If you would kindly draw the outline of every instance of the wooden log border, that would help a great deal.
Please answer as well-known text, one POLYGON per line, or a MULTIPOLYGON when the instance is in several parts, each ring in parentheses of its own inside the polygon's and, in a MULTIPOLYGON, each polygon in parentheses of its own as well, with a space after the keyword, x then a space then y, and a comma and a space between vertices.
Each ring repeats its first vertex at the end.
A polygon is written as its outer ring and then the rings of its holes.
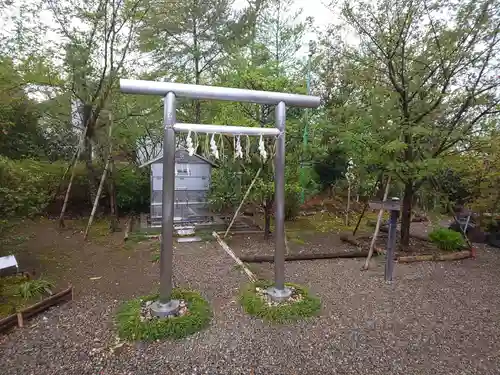
POLYGON ((20 327, 24 327, 25 321, 31 318, 48 309, 53 306, 57 305, 73 300, 73 289, 71 285, 68 288, 43 300, 20 311, 7 317, 0 320, 0 332, 2 333, 7 331, 16 326, 20 327))
POLYGON ((464 251, 455 252, 448 254, 436 254, 426 255, 404 256, 397 257, 397 261, 400 263, 407 263, 423 261, 447 261, 467 259, 472 257, 472 253, 469 249, 464 251))
MULTIPOLYGON (((312 260, 325 259, 348 258, 353 258, 366 257, 368 253, 367 251, 352 251, 348 252, 331 253, 315 254, 290 254, 285 256, 285 261, 293 261, 312 260)), ((274 255, 256 255, 254 256, 244 256, 240 257, 240 261, 248 263, 274 263, 274 255)))

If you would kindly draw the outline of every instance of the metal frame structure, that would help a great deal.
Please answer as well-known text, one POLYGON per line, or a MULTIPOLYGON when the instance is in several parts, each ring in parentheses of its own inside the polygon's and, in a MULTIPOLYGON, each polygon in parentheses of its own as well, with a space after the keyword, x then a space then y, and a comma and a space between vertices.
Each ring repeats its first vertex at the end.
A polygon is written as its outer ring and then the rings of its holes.
POLYGON ((284 218, 285 214, 285 136, 286 106, 291 106, 305 108, 317 108, 320 104, 320 98, 314 96, 230 88, 151 81, 120 79, 120 88, 123 93, 138 94, 160 95, 164 97, 163 186, 162 211, 163 209, 160 266, 160 299, 151 305, 152 312, 155 316, 162 317, 176 314, 179 308, 179 301, 171 299, 172 285, 173 238, 175 162, 175 133, 193 131, 200 133, 217 133, 237 135, 253 135, 276 136, 275 177, 275 196, 276 244, 274 258, 274 286, 267 291, 272 298, 278 301, 288 298, 292 292, 285 286, 284 278, 285 240, 284 218), (176 97, 182 97, 194 99, 235 101, 271 105, 276 105, 275 118, 275 128, 263 128, 217 125, 189 124, 181 124, 176 122, 176 97))

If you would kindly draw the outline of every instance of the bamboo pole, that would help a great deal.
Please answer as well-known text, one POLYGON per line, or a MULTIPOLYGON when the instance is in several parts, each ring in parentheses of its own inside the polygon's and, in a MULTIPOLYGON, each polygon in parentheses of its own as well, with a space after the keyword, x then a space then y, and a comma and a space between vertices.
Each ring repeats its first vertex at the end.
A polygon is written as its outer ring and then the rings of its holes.
POLYGON ((86 240, 91 226, 96 212, 99 201, 100 196, 102 192, 107 173, 112 159, 112 140, 111 138, 112 134, 112 130, 113 124, 111 114, 110 115, 110 120, 108 137, 109 145, 108 156, 101 178, 97 193, 94 202, 92 210, 84 235, 84 240, 86 240))
MULTIPOLYGON (((367 258, 366 257, 365 263, 362 269, 364 270, 368 270, 371 257, 372 257, 375 246, 375 243, 379 232, 383 214, 383 209, 382 207, 379 211, 376 225, 375 229, 370 246, 367 258)), ((385 191, 384 192, 383 201, 384 203, 387 199, 389 191, 391 179, 389 175, 386 185, 385 191)))
POLYGON ((244 271, 252 282, 253 282, 257 281, 257 277, 246 266, 234 253, 228 245, 223 241, 218 234, 214 231, 212 234, 213 236, 224 250, 225 250, 238 265, 241 266, 244 271))
POLYGON ((223 238, 227 238, 226 237, 235 221, 235 220, 245 201, 248 195, 255 183, 262 169, 262 167, 260 167, 246 192, 242 199, 239 206, 236 211, 229 225, 224 234, 223 238))
POLYGON ((88 239, 87 238, 90 227, 92 224, 97 208, 100 196, 102 192, 103 188, 110 162, 110 157, 108 157, 105 167, 103 171, 98 189, 94 202, 92 210, 84 235, 84 240, 88 239))
POLYGON ((80 148, 78 148, 75 152, 63 175, 60 181, 58 186, 54 192, 51 198, 50 202, 54 202, 56 199, 62 187, 64 181, 67 175, 75 163, 78 159, 79 152, 78 154, 78 152, 80 148))
POLYGON ((65 227, 64 220, 64 215, 66 211, 72 185, 76 173, 76 169, 75 167, 80 155, 81 151, 83 147, 83 141, 79 146, 76 157, 74 160, 72 167, 72 171, 66 192, 63 204, 59 218, 59 225, 62 229, 63 228, 65 227))
POLYGON ((83 129, 81 137, 78 148, 75 155, 72 166, 72 171, 69 183, 66 191, 64 200, 59 219, 59 225, 61 228, 65 228, 64 219, 64 215, 66 211, 72 186, 73 181, 76 173, 76 169, 75 166, 79 159, 82 149, 83 151, 86 135, 91 121, 90 116, 86 116, 85 125, 84 129, 83 129))

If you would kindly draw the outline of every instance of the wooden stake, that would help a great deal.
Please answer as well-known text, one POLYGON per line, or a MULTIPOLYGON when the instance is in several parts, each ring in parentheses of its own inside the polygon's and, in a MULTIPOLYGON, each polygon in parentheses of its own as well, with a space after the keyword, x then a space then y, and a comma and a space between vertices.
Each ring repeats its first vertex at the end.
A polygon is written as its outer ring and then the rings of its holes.
POLYGON ((98 189, 94 202, 92 210, 84 235, 84 240, 86 240, 96 212, 99 201, 100 195, 101 195, 106 177, 107 172, 110 162, 110 158, 108 158, 105 167, 103 171, 98 189))
POLYGON ((78 157, 78 153, 79 147, 76 152, 74 154, 64 173, 58 186, 54 192, 51 198, 50 202, 54 202, 56 199, 62 187, 64 181, 67 175, 73 166, 78 157))
POLYGON ((23 316, 21 312, 18 312, 17 315, 17 321, 18 327, 23 328, 24 326, 24 321, 23 316))
POLYGON ((115 170, 114 165, 114 161, 111 157, 111 161, 109 166, 108 189, 110 201, 110 214, 111 218, 110 227, 110 232, 116 232, 118 229, 118 216, 116 198, 115 178, 114 171, 115 170))
POLYGON ((261 172, 262 168, 263 167, 260 167, 246 192, 242 199, 239 206, 236 211, 229 225, 224 234, 223 238, 227 238, 226 237, 231 228, 234 223, 235 220, 247 197, 252 188, 261 172))
MULTIPOLYGON (((100 196, 102 193, 103 188, 107 173, 109 167, 112 159, 112 142, 111 138, 112 132, 112 128, 113 122, 112 124, 112 120, 109 125, 109 131, 108 135, 109 145, 108 156, 106 164, 103 171, 98 189, 94 202, 92 210, 84 235, 84 240, 86 240, 96 212, 99 201, 100 196)), ((111 120, 111 114, 110 117, 111 120)))
POLYGON ((62 229, 63 228, 65 227, 64 220, 64 216, 66 211, 72 185, 76 172, 76 164, 79 158, 81 150, 84 144, 80 144, 79 149, 78 149, 76 158, 74 160, 72 167, 72 171, 66 192, 64 200, 59 219, 59 225, 62 229))
POLYGON ((213 236, 221 246, 233 259, 240 266, 241 266, 244 271, 252 282, 258 281, 257 280, 257 278, 246 266, 234 253, 231 249, 215 231, 212 234, 213 236))
MULTIPOLYGON (((383 214, 383 209, 382 207, 379 211, 376 225, 375 229, 370 246, 367 258, 366 257, 365 263, 362 269, 364 270, 368 270, 370 260, 373 254, 373 251, 375 247, 375 243, 379 232, 383 214)), ((388 196, 391 178, 389 175, 387 182, 382 202, 386 201, 388 196)))
POLYGON ((60 215, 59 220, 59 226, 64 229, 65 226, 64 219, 64 215, 66 211, 70 193, 72 185, 76 172, 75 166, 77 162, 84 147, 86 135, 91 121, 90 116, 86 118, 85 127, 82 132, 81 138, 79 143, 78 148, 73 161, 72 170, 71 176, 69 181, 60 215))
POLYGON ((131 231, 133 216, 131 216, 127 222, 125 229, 124 237, 124 241, 127 241, 129 236, 130 231, 131 231))
POLYGON ((351 192, 351 184, 349 180, 348 182, 348 190, 347 207, 346 212, 345 225, 348 226, 349 224, 349 212, 350 208, 351 192))

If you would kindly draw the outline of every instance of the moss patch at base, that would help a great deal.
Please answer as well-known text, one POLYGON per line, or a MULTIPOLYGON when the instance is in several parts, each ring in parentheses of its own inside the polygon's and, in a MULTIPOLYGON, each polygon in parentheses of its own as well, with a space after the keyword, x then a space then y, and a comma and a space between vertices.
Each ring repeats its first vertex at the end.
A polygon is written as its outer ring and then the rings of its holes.
POLYGON ((310 295, 307 289, 299 285, 288 283, 285 285, 293 288, 302 295, 302 300, 292 303, 284 303, 277 306, 270 306, 256 291, 256 287, 264 289, 273 285, 273 283, 268 281, 257 281, 246 286, 243 291, 240 298, 240 302, 246 312, 251 315, 273 322, 280 323, 287 323, 297 321, 317 315, 322 307, 319 298, 310 295))
POLYGON ((145 302, 156 300, 159 295, 154 295, 138 298, 124 303, 120 308, 117 314, 116 319, 119 337, 129 340, 142 340, 146 341, 166 338, 173 339, 181 339, 202 330, 208 326, 212 316, 212 314, 209 303, 198 293, 193 291, 178 289, 174 289, 172 293, 172 298, 186 301, 188 308, 188 314, 177 317, 148 320, 141 321, 141 307, 145 302))

